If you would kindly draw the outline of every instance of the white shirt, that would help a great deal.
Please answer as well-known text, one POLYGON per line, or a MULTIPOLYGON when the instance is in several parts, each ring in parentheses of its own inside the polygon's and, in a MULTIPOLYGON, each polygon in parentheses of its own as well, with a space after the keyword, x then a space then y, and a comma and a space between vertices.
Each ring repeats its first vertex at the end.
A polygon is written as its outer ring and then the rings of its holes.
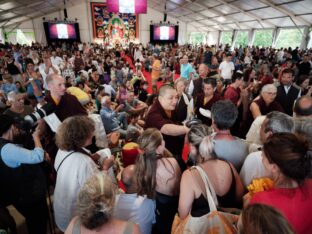
POLYGON ((221 72, 221 77, 222 77, 227 80, 232 78, 232 70, 233 72, 235 68, 233 62, 229 61, 231 62, 223 61, 219 66, 219 68, 221 72))
POLYGON ((106 84, 103 85, 105 92, 105 93, 109 94, 111 97, 115 95, 116 93, 115 89, 110 85, 106 84))
POLYGON ((55 66, 59 68, 60 68, 61 64, 63 63, 63 59, 61 57, 57 56, 53 57, 52 55, 51 57, 50 60, 51 58, 51 63, 55 66))
POLYGON ((262 162, 262 151, 258 151, 252 153, 247 156, 241 169, 240 174, 239 174, 243 184, 245 188, 246 187, 251 183, 253 179, 267 177, 271 177, 271 173, 267 171, 262 162))
POLYGON ((55 219, 57 225, 60 230, 65 231, 71 219, 75 216, 76 202, 78 194, 81 188, 88 179, 96 173, 99 172, 97 166, 90 157, 81 153, 75 152, 63 161, 61 167, 60 164, 62 161, 70 152, 59 150, 56 156, 54 166, 56 171, 58 169, 57 177, 54 194, 54 201, 53 203, 55 219))
MULTIPOLYGON (((41 75, 44 82, 44 89, 47 90, 48 90, 48 85, 47 87, 46 79, 49 74, 54 74, 54 70, 51 68, 49 68, 49 72, 47 74, 45 71, 46 67, 45 63, 41 63, 39 66, 39 71, 41 75)), ((57 70, 57 74, 61 74, 59 68, 52 63, 52 66, 57 70)))
POLYGON ((116 198, 114 210, 114 217, 126 221, 131 221, 139 225, 142 234, 150 234, 151 232, 152 226, 156 221, 155 215, 156 205, 155 201, 142 196, 138 196, 137 194, 118 194, 116 198))

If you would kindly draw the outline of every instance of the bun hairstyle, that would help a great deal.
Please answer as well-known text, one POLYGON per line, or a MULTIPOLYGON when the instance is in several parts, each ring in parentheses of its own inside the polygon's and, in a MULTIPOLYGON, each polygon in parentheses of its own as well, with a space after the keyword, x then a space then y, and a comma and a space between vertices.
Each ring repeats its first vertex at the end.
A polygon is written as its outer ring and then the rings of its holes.
POLYGON ((78 196, 77 201, 77 213, 81 220, 83 225, 88 229, 92 230, 97 228, 108 222, 111 218, 113 213, 113 209, 115 201, 116 188, 114 184, 113 184, 109 175, 102 173, 98 173, 87 180, 81 189, 78 196))
POLYGON ((214 144, 212 136, 205 136, 199 146, 199 152, 202 158, 206 161, 210 159, 215 159, 217 158, 216 154, 214 150, 214 144))
POLYGON ((301 185, 310 174, 311 170, 311 166, 312 150, 309 146, 308 140, 304 137, 295 135, 291 133, 274 133, 267 141, 264 145, 263 150, 264 153, 270 163, 275 163, 279 167, 281 172, 286 176, 296 181, 301 185))

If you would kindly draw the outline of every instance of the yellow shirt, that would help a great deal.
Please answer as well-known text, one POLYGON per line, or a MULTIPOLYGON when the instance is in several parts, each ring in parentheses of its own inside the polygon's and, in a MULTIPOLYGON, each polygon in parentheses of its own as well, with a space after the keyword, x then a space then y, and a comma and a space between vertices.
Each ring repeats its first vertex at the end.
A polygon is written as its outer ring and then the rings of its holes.
POLYGON ((85 92, 79 88, 77 87, 69 87, 68 89, 67 87, 67 92, 71 94, 72 95, 76 96, 76 98, 80 101, 87 100, 89 99, 89 95, 85 92))
POLYGON ((152 68, 151 78, 154 80, 154 79, 158 79, 160 76, 160 70, 161 66, 160 59, 159 61, 158 59, 154 61, 152 68))

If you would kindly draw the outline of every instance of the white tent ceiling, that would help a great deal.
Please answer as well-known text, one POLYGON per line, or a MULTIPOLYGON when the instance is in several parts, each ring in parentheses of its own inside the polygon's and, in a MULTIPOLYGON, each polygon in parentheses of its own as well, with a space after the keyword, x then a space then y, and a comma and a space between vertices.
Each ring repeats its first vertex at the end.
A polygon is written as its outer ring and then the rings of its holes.
MULTIPOLYGON (((61 10, 65 8, 64 0, 0 0, 0 27, 4 27, 9 25, 21 23, 21 22, 33 19, 34 18, 43 17, 48 14, 61 10)), ((84 0, 66 0, 66 7, 68 7, 79 4, 84 0)))
POLYGON ((241 30, 284 27, 312 26, 312 0, 226 0, 148 0, 148 6, 158 11, 165 13, 182 21, 187 22, 199 31, 234 30, 234 29, 241 30))
MULTIPOLYGON (((148 6, 160 12, 166 13, 180 21, 187 22, 199 31, 234 30, 234 29, 241 30, 282 27, 312 26, 312 0, 215 0, 148 0, 148 6)), ((9 25, 15 24, 38 17, 43 17, 48 14, 54 12, 64 9, 64 0, 0 0, 0 27, 5 27, 9 25)), ((65 0, 67 7, 85 2, 83 0, 65 0)))

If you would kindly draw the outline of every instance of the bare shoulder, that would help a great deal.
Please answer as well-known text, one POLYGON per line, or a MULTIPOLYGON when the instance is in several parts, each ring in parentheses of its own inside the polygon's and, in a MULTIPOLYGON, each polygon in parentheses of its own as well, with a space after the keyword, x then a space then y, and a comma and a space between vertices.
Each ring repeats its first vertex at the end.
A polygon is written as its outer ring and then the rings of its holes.
POLYGON ((78 218, 78 216, 75 216, 70 222, 66 229, 64 234, 72 234, 73 232, 73 227, 78 218))
POLYGON ((181 173, 181 171, 178 163, 176 159, 172 157, 168 157, 170 158, 163 158, 159 160, 157 168, 163 170, 163 169, 168 171, 169 170, 171 172, 176 172, 181 173))

